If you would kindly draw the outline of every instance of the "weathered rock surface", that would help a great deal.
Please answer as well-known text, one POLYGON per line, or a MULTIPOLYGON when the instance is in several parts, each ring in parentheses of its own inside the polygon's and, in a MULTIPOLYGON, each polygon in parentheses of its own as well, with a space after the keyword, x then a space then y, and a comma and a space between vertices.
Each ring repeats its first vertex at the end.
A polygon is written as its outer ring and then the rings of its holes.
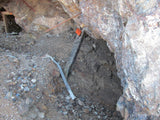
MULTIPOLYGON (((10 2, 6 5, 4 5, 4 8, 8 11, 13 13, 15 17, 16 23, 20 25, 25 31, 30 32, 34 32, 38 31, 39 32, 43 32, 52 27, 63 21, 69 17, 64 11, 63 9, 57 0, 46 0, 48 1, 40 0, 25 0, 25 3, 23 0, 19 0, 15 1, 14 0, 10 0, 10 2)), ((68 22, 63 24, 57 28, 56 27, 53 31, 52 29, 52 33, 60 33, 70 29, 70 28, 72 25, 72 24, 69 20, 68 22)), ((0 3, 4 3, 3 1, 0 3)))
POLYGON ((117 105, 117 110, 119 110, 125 119, 157 119, 160 115, 160 90, 159 92, 160 86, 160 56, 160 43, 159 39, 160 35, 160 29, 159 27, 160 19, 159 1, 155 0, 143 0, 139 1, 131 0, 119 0, 121 1, 112 0, 114 1, 104 0, 97 1, 95 0, 79 1, 79 3, 75 2, 68 3, 68 0, 58 0, 64 5, 65 9, 70 15, 74 15, 76 11, 72 11, 68 4, 72 4, 72 6, 77 7, 77 14, 80 10, 82 13, 79 19, 74 19, 81 23, 81 26, 85 26, 85 29, 95 37, 101 37, 106 40, 110 50, 114 52, 117 64, 118 74, 121 79, 121 82, 124 89, 123 92, 123 96, 121 96, 117 105))

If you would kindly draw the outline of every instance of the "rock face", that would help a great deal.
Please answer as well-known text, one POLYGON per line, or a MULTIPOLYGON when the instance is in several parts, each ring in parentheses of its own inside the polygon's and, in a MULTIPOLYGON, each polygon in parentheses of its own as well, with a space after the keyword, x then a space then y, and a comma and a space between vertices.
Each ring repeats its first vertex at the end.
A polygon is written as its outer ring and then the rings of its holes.
MULTIPOLYGON (((126 120, 135 120, 158 119, 160 116, 160 63, 160 8, 159 10, 160 4, 159 0, 111 0, 75 0, 71 1, 65 0, 58 0, 64 8, 65 11, 71 16, 82 13, 80 16, 74 19, 78 24, 82 27, 91 35, 97 38, 102 38, 107 41, 107 45, 108 45, 111 51, 115 53, 116 65, 123 89, 123 94, 120 98, 117 104, 117 111, 118 109, 126 120)), ((39 30, 38 28, 48 27, 52 24, 52 19, 58 19, 56 20, 67 18, 67 15, 63 15, 66 17, 47 17, 45 16, 60 15, 65 14, 60 12, 55 13, 54 9, 59 11, 60 7, 55 6, 57 2, 53 0, 49 0, 42 5, 43 0, 40 2, 36 0, 25 0, 33 6, 35 10, 40 10, 35 13, 27 8, 25 12, 23 10, 27 5, 21 3, 10 6, 11 3, 4 7, 9 10, 15 14, 17 23, 27 30, 39 30), (43 25, 40 27, 36 27, 37 24, 43 25), (49 21, 46 24, 45 21, 49 21), (52 3, 47 3, 50 1, 52 3), (21 10, 17 10, 17 8, 21 10)))
POLYGON ((115 58, 116 58, 118 74, 121 79, 121 83, 123 87, 123 94, 120 98, 117 104, 117 108, 125 119, 157 119, 160 115, 160 77, 160 38, 159 40, 160 34, 160 11, 158 8, 160 4, 158 0, 142 0, 138 1, 132 0, 112 0, 114 1, 106 0, 91 0, 75 2, 70 2, 69 4, 67 0, 59 0, 64 7, 67 13, 68 12, 71 16, 80 11, 82 12, 81 17, 74 19, 82 26, 92 35, 95 37, 101 37, 106 40, 109 47, 111 51, 115 53, 115 58), (72 8, 74 8, 74 10, 78 9, 76 13, 72 8))
MULTIPOLYGON (((24 30, 28 32, 34 32, 38 31, 39 32, 43 32, 52 27, 63 21, 69 17, 64 11, 63 9, 57 0, 46 0, 48 1, 40 0, 21 0, 13 1, 15 0, 10 0, 10 2, 6 5, 5 3, 4 7, 7 11, 12 12, 15 17, 16 23, 20 25, 23 29, 24 30)), ((72 23, 70 21, 64 24, 63 24, 57 28, 56 27, 53 31, 52 29, 52 33, 60 33, 65 31, 69 29, 72 25, 72 23)), ((2 5, 4 4, 3 0, 2 3, 0 0, 0 4, 3 3, 2 5)))

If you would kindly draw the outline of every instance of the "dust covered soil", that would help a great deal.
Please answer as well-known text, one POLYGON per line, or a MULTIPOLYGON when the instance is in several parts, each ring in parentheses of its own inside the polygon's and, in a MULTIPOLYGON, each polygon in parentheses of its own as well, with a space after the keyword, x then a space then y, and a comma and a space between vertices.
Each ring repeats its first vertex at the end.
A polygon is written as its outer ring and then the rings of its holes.
POLYGON ((118 99, 122 92, 120 85, 120 81, 116 74, 116 70, 114 58, 112 53, 110 53, 104 41, 95 40, 89 36, 85 35, 84 39, 77 57, 73 65, 69 76, 68 81, 74 93, 77 97, 76 100, 72 100, 69 95, 62 80, 58 69, 56 65, 49 59, 44 57, 45 54, 48 54, 54 57, 59 62, 63 69, 69 57, 73 44, 75 37, 75 33, 72 31, 68 31, 62 34, 56 35, 46 34, 40 37, 32 34, 26 34, 22 33, 19 35, 12 36, 14 35, 6 36, 5 34, 1 34, 0 39, 0 120, 72 120, 121 120, 122 118, 119 112, 117 112, 115 106, 118 99))

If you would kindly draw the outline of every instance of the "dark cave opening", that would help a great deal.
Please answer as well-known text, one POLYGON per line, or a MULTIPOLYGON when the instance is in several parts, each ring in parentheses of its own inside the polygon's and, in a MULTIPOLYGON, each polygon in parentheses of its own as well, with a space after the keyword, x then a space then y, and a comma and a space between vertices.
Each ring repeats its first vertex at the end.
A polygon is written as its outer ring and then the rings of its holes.
POLYGON ((122 94, 123 89, 121 85, 121 81, 117 74, 116 63, 113 52, 112 54, 107 46, 107 45, 106 41, 98 39, 95 39, 85 34, 84 38, 82 43, 78 54, 74 64, 73 64, 69 78, 69 80, 74 86, 73 91, 79 96, 85 96, 85 95, 90 97, 90 99, 103 104, 108 107, 114 110, 116 109, 116 104, 119 98, 122 94))
POLYGON ((16 35, 20 33, 22 30, 22 28, 17 24, 15 20, 15 16, 11 13, 7 12, 3 7, 1 8, 0 9, 0 13, 1 11, 0 17, 0 21, 3 21, 4 25, 4 28, 1 29, 5 29, 5 33, 8 34, 16 35))

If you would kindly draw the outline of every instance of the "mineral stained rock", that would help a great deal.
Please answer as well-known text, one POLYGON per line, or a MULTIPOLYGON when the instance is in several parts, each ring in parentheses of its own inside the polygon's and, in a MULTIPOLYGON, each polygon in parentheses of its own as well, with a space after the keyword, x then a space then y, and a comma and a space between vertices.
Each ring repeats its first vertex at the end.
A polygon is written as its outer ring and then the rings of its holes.
POLYGON ((65 10, 71 16, 75 14, 77 8, 77 14, 80 10, 82 13, 80 17, 75 19, 82 26, 94 37, 101 37, 106 40, 109 47, 111 51, 115 53, 115 57, 117 66, 118 74, 121 79, 121 83, 123 87, 123 94, 120 98, 117 104, 117 110, 119 110, 124 118, 124 119, 128 120, 135 119, 139 120, 140 119, 157 119, 160 115, 160 52, 160 10, 159 8, 160 4, 158 0, 142 0, 138 1, 134 0, 112 0, 114 1, 106 0, 79 0, 79 2, 75 1, 68 3, 68 0, 59 0, 65 9, 65 10))

